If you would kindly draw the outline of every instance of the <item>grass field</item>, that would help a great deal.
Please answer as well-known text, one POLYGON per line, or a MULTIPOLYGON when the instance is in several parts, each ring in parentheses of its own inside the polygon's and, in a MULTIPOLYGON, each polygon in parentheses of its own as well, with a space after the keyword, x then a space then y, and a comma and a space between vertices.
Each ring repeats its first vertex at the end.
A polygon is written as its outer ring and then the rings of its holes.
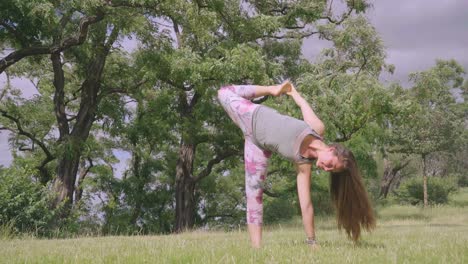
POLYGON ((378 209, 378 227, 372 234, 364 234, 362 241, 359 245, 355 245, 336 229, 333 218, 316 218, 317 236, 321 246, 320 250, 312 250, 303 243, 304 235, 300 221, 293 222, 285 226, 278 225, 265 227, 263 249, 255 250, 250 248, 246 230, 231 232, 196 231, 178 235, 119 237, 89 237, 85 238, 44 240, 38 239, 8 239, 0 240, 0 263, 341 263, 468 263, 468 188, 451 197, 451 205, 432 207, 424 210, 418 207, 404 206, 392 206, 378 209))

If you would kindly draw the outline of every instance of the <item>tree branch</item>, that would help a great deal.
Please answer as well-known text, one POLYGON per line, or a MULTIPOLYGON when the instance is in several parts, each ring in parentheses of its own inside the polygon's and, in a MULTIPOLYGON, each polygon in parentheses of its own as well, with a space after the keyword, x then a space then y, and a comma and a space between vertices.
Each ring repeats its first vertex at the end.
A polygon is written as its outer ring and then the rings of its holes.
POLYGON ((100 9, 98 9, 97 13, 95 16, 91 16, 85 17, 80 20, 80 24, 78 34, 78 36, 70 37, 64 40, 60 47, 52 47, 52 52, 55 51, 62 51, 73 46, 80 45, 84 42, 87 36, 89 27, 92 24, 94 24, 100 21, 104 18, 104 12, 100 9))
POLYGON ((128 94, 130 91, 135 90, 142 86, 143 85, 149 81, 146 80, 141 80, 138 82, 133 86, 129 88, 116 88, 110 87, 102 90, 102 91, 99 96, 101 98, 104 96, 117 93, 122 94, 128 94))
POLYGON ((200 96, 201 95, 197 92, 195 92, 188 106, 189 107, 189 111, 192 112, 193 112, 193 109, 199 100, 200 96))
MULTIPOLYGON (((340 20, 336 20, 332 18, 329 16, 323 16, 319 18, 321 19, 325 19, 329 21, 331 23, 336 24, 334 25, 339 25, 345 21, 351 14, 354 10, 354 0, 351 7, 348 11, 348 12, 343 15, 340 20)), ((331 3, 330 5, 329 14, 331 10, 331 3)))
POLYGON ((45 54, 50 53, 50 48, 48 47, 33 47, 29 48, 24 48, 17 51, 15 51, 11 53, 2 59, 0 61, 0 74, 4 72, 8 67, 14 64, 25 57, 37 55, 41 55, 45 54))
MULTIPOLYGON (((81 171, 76 184, 75 188, 75 192, 76 202, 78 202, 81 200, 83 191, 82 184, 85 178, 91 169, 94 165, 92 160, 89 156, 87 159, 89 163, 89 166, 85 169, 81 171)), ((85 161, 83 161, 82 166, 86 166, 85 161)))
POLYGON ((295 190, 296 186, 295 184, 294 184, 289 187, 279 192, 273 192, 267 189, 262 187, 263 193, 271 197, 277 198, 285 195, 295 190))
POLYGON ((69 126, 65 110, 64 96, 65 98, 64 88, 65 84, 64 71, 63 72, 60 56, 60 52, 56 52, 51 54, 51 58, 53 67, 54 75, 54 79, 53 84, 55 88, 54 99, 54 110, 59 130, 59 142, 65 137, 69 135, 69 126))
POLYGON ((173 24, 173 29, 175 33, 177 41, 177 47, 180 48, 182 47, 182 38, 181 34, 179 30, 179 26, 178 24, 173 17, 170 17, 171 20, 173 24))
POLYGON ((263 36, 263 38, 267 38, 282 39, 300 39, 309 37, 316 34, 321 33, 318 31, 313 31, 309 32, 306 32, 289 34, 279 35, 267 35, 263 36))
POLYGON ((357 71, 355 79, 356 81, 358 77, 364 67, 366 66, 367 62, 367 58, 364 51, 363 50, 362 55, 364 59, 364 60, 363 64, 359 67, 358 73, 357 71))
POLYGON ((31 147, 21 146, 17 149, 20 151, 32 151, 35 150, 31 147))
POLYGON ((105 42, 104 47, 108 52, 112 46, 117 39, 118 35, 120 31, 120 28, 115 26, 114 27, 111 33, 108 38, 106 44, 105 42))
POLYGON ((194 178, 194 182, 197 182, 206 177, 210 174, 213 168, 213 166, 219 163, 225 159, 227 158, 235 155, 239 153, 237 151, 229 150, 224 151, 226 152, 221 153, 216 156, 211 160, 208 163, 204 170, 203 170, 195 177, 194 178))
POLYGON ((277 193, 273 193, 266 189, 263 189, 263 193, 267 195, 268 196, 275 198, 281 197, 281 195, 277 193))
POLYGON ((23 130, 23 128, 19 119, 14 117, 9 114, 4 110, 0 109, 0 111, 1 115, 12 121, 16 124, 18 132, 13 130, 13 129, 5 127, 0 128, 0 130, 5 129, 9 130, 20 135, 23 135, 27 137, 40 147, 45 154, 46 156, 44 160, 42 161, 40 165, 36 166, 37 170, 38 169, 41 176, 40 180, 42 184, 46 184, 50 179, 49 178, 49 174, 45 167, 49 162, 55 159, 55 158, 42 141, 38 140, 33 134, 23 130))
POLYGON ((0 74, 4 72, 7 68, 22 59, 29 56, 49 54, 63 51, 73 46, 79 45, 83 43, 87 37, 89 25, 96 23, 100 21, 104 18, 104 14, 102 10, 98 10, 97 15, 93 16, 88 16, 81 19, 79 29, 77 36, 69 37, 64 40, 60 45, 45 46, 33 47, 29 47, 18 50, 11 53, 7 55, 7 56, 0 60, 0 74))
POLYGON ((0 109, 0 111, 1 115, 14 122, 16 125, 18 132, 18 134, 23 135, 27 137, 33 141, 35 143, 40 146, 42 150, 43 150, 47 157, 51 157, 53 160, 53 156, 51 153, 42 141, 38 140, 34 135, 24 130, 19 119, 12 116, 6 111, 2 109, 0 109))

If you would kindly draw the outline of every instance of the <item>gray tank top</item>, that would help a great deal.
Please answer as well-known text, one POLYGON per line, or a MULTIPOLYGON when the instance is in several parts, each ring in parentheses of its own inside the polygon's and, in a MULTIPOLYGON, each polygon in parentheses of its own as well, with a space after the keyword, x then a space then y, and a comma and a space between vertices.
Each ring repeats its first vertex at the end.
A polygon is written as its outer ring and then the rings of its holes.
POLYGON ((307 135, 311 135, 321 140, 323 140, 321 136, 308 125, 308 124, 301 120, 288 116, 280 114, 275 110, 261 105, 256 108, 252 118, 253 138, 254 143, 259 147, 270 151, 278 153, 289 160, 299 163, 311 163, 313 160, 301 156, 299 152, 300 146, 302 142, 307 135))

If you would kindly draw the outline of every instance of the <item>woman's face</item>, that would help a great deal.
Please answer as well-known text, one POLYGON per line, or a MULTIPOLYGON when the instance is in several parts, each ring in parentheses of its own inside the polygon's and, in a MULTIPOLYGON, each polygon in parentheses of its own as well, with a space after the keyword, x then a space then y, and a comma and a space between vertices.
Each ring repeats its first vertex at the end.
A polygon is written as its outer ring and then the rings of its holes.
POLYGON ((316 164, 317 167, 325 171, 332 172, 338 172, 343 170, 344 169, 344 165, 338 158, 334 153, 334 149, 332 148, 327 149, 329 150, 323 151, 318 153, 318 156, 316 164))

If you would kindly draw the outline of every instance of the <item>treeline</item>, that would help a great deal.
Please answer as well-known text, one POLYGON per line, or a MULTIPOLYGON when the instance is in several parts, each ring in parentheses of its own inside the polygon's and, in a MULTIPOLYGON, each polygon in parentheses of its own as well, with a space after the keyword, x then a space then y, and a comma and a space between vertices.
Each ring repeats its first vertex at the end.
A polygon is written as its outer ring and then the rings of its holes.
MULTIPOLYGON (((307 98, 326 125, 326 139, 331 142, 342 142, 354 151, 376 204, 389 196, 401 202, 430 204, 444 202, 444 195, 467 183, 466 169, 467 133, 466 125, 468 84, 463 79, 464 69, 455 61, 437 61, 432 68, 411 75, 412 87, 406 89, 395 83, 385 84, 378 79, 383 72, 393 73, 395 66, 386 64, 384 46, 376 31, 363 14, 369 7, 369 2, 361 0, 346 0, 343 13, 332 13, 331 3, 323 1, 238 1, 204 0, 197 1, 125 0, 52 1, 48 0, 21 1, 5 0, 0 3, 0 44, 4 58, 0 62, 0 73, 7 77, 7 85, 0 90, 0 130, 8 131, 13 160, 9 167, 0 169, 0 226, 13 232, 31 232, 38 235, 168 233, 198 227, 229 227, 244 224, 245 216, 242 135, 217 104, 215 93, 221 85, 231 83, 275 84, 288 77, 307 98), (301 55, 303 39, 316 36, 331 43, 312 64, 301 55), (37 93, 29 99, 22 96, 19 88, 11 85, 11 78, 29 78, 37 93), (122 176, 117 171, 118 159, 130 155, 122 176), (131 52, 124 48, 129 39, 137 39, 138 47, 131 52)), ((266 223, 291 218, 298 212, 293 165, 273 156, 264 188, 266 223)), ((333 212, 329 203, 327 175, 317 172, 313 176, 312 196, 317 214, 333 212)), ((299 118, 301 112, 285 97, 257 101, 299 118)))

